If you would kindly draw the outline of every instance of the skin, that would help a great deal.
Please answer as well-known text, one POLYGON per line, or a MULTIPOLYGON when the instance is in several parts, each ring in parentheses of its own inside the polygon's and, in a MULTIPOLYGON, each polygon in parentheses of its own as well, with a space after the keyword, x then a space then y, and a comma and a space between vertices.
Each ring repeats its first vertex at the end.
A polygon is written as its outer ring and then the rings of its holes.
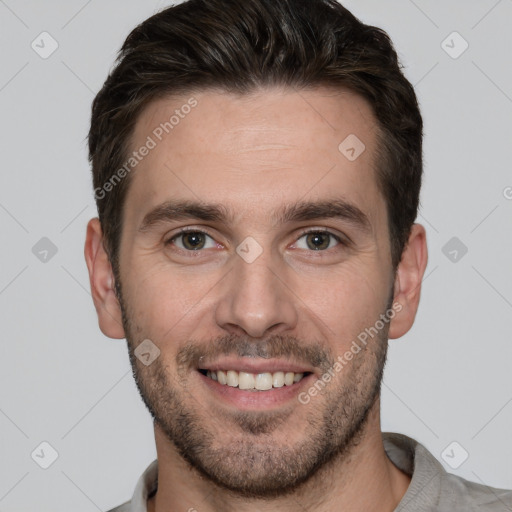
MULTIPOLYGON (((396 273, 392 269, 385 200, 377 186, 375 169, 377 123, 366 100, 351 92, 318 88, 307 91, 271 88, 241 97, 214 90, 193 93, 199 103, 138 165, 125 200, 117 296, 113 271, 102 245, 102 231, 97 217, 88 222, 85 251, 92 293, 102 332, 112 338, 127 338, 139 390, 155 420, 155 438, 159 464, 158 493, 148 503, 148 511, 184 510, 213 511, 333 511, 394 510, 407 489, 411 478, 394 466, 385 454, 381 438, 379 384, 388 338, 400 338, 411 328, 416 314, 427 257, 425 228, 415 223, 396 273), (312 372, 309 383, 322 376, 330 362, 347 351, 360 332, 374 325, 391 301, 401 308, 385 328, 305 406, 294 397, 274 407, 256 397, 249 407, 226 402, 184 357, 186 345, 210 362, 243 346, 246 356, 237 360, 269 361, 261 357, 248 357, 251 351, 264 350, 275 359, 300 363, 312 372), (370 220, 366 232, 345 219, 323 219, 272 223, 270 212, 299 200, 319 201, 341 198, 357 206, 370 220), (159 223, 144 233, 138 230, 143 218, 153 207, 171 198, 197 200, 229 206, 237 216, 229 222, 186 219, 159 223), (298 482, 278 478, 289 468, 307 468, 324 442, 333 456, 298 482), (185 250, 189 238, 174 238, 174 244, 163 244, 186 226, 208 233, 203 250, 185 250), (350 134, 356 134, 367 148, 355 161, 349 161, 337 147, 350 134), (350 241, 346 246, 327 236, 324 250, 312 250, 304 229, 324 230, 350 241), (143 339, 150 339, 161 350, 158 358, 146 367, 132 353, 143 339), (263 253, 249 264, 235 250, 248 235, 257 241, 263 253), (193 441, 188 448, 192 461, 180 449, 180 440, 189 435, 193 441), (277 474, 266 479, 265 460, 277 474), (181 430, 176 417, 186 418, 188 430, 181 430), (203 451, 194 454, 193 447, 204 441, 203 451), (278 480, 281 490, 267 487, 278 480)), ((132 145, 138 149, 158 124, 168 119, 189 97, 161 99, 150 104, 138 118, 132 145)))

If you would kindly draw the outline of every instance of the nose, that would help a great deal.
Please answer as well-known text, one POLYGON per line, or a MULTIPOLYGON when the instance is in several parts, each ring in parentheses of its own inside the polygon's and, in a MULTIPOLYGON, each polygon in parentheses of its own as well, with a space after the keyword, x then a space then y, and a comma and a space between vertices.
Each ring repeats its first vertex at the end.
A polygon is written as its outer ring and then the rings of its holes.
POLYGON ((284 262, 272 264, 270 256, 265 252, 255 261, 249 263, 235 254, 232 270, 224 281, 220 299, 215 312, 216 321, 219 326, 228 332, 236 334, 243 334, 241 331, 254 338, 260 338, 266 335, 277 334, 295 328, 298 320, 298 314, 296 306, 296 297, 293 292, 292 287, 286 280, 290 270, 284 262))

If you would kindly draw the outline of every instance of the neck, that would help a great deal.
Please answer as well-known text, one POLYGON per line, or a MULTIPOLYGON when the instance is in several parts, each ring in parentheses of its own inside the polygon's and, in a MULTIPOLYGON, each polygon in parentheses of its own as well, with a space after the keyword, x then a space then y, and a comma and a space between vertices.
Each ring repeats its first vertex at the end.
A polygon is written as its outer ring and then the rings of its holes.
POLYGON ((321 510, 328 512, 343 510, 347 512, 360 512, 370 510, 393 511, 396 507, 408 488, 411 478, 396 467, 388 458, 384 449, 380 427, 380 404, 378 398, 372 408, 357 443, 328 465, 320 470, 294 493, 271 500, 250 500, 238 497, 218 487, 200 475, 184 461, 157 425, 155 423, 155 436, 158 460, 158 492, 148 503, 148 512, 165 512, 169 510, 177 510, 209 512, 268 512, 278 510, 285 512, 296 512, 298 508, 305 511, 317 511, 321 505, 321 510))

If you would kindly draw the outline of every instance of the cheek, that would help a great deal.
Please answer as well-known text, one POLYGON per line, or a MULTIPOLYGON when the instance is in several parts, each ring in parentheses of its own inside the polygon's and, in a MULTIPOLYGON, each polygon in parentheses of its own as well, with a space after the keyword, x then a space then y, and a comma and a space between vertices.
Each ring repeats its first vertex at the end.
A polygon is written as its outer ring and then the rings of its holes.
POLYGON ((134 262, 132 268, 137 270, 130 271, 127 285, 123 287, 123 293, 131 308, 135 323, 143 329, 149 338, 153 337, 163 343, 169 340, 185 338, 190 334, 191 326, 195 325, 199 312, 204 313, 205 305, 215 296, 211 286, 215 283, 215 275, 202 273, 198 274, 171 269, 168 263, 156 263, 152 260, 151 264, 142 261, 134 262))
POLYGON ((132 262, 129 268, 127 279, 123 282, 123 290, 126 300, 130 302, 131 307, 139 322, 146 326, 153 325, 158 318, 165 318, 165 314, 173 310, 171 302, 177 295, 173 291, 173 285, 168 272, 162 266, 156 265, 145 265, 140 262, 132 262))
POLYGON ((343 267, 332 271, 327 278, 315 283, 303 283, 303 291, 299 296, 308 298, 303 301, 310 311, 309 317, 312 311, 327 328, 326 334, 330 339, 335 338, 336 344, 344 347, 354 339, 366 328, 373 325, 385 308, 389 292, 382 276, 377 269, 355 262, 351 263, 347 262, 343 267))

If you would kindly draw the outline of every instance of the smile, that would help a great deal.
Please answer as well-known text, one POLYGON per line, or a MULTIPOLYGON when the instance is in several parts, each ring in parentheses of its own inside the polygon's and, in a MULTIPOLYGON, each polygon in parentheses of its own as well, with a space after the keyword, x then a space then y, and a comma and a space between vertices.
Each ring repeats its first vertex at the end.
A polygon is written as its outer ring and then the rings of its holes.
POLYGON ((228 386, 242 390, 255 391, 266 391, 275 388, 280 388, 284 386, 290 386, 301 381, 305 376, 309 375, 309 372, 299 373, 291 372, 277 371, 272 373, 268 372, 255 374, 242 371, 228 370, 199 370, 202 374, 224 386, 228 386))

